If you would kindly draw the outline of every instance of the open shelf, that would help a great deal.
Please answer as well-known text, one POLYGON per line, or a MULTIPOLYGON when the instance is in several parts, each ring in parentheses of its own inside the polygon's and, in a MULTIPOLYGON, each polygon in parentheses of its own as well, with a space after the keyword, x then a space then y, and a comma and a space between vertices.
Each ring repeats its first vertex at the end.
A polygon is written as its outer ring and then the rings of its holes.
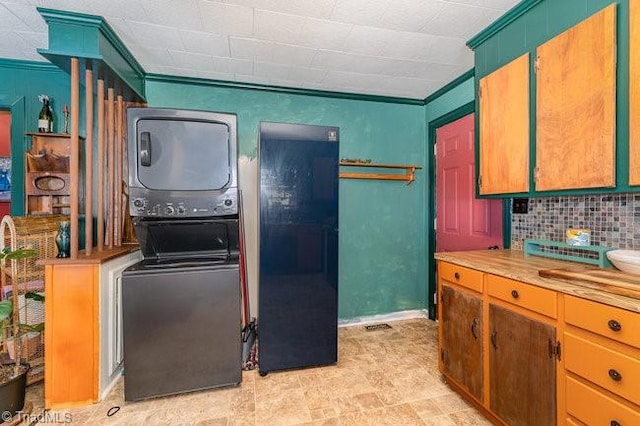
POLYGON ((579 246, 548 240, 525 239, 524 244, 524 256, 538 256, 583 263, 594 265, 603 268, 612 267, 612 265, 606 256, 606 252, 613 249, 609 247, 599 246, 579 246))
POLYGON ((339 177, 346 179, 364 179, 387 180, 395 180, 407 182, 407 185, 411 184, 415 179, 415 171, 422 168, 421 166, 413 165, 391 164, 361 162, 341 161, 338 165, 348 167, 372 168, 383 169, 404 170, 404 173, 378 173, 356 172, 340 172, 339 177))
POLYGON ((27 215, 70 214, 70 134, 62 133, 50 133, 30 132, 26 134, 31 137, 31 147, 25 154, 25 210, 27 215))

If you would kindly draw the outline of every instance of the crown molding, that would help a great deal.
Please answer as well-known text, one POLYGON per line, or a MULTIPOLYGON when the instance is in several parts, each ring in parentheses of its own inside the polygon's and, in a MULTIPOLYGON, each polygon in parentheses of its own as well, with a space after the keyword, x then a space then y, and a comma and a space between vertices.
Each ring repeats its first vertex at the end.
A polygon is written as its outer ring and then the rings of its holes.
POLYGON ((241 89, 272 92, 295 95, 312 96, 330 98, 388 103, 424 106, 425 104, 424 100, 407 98, 381 96, 352 93, 327 91, 266 85, 253 83, 247 83, 189 77, 155 74, 152 73, 145 76, 146 81, 154 82, 175 83, 216 87, 241 89))

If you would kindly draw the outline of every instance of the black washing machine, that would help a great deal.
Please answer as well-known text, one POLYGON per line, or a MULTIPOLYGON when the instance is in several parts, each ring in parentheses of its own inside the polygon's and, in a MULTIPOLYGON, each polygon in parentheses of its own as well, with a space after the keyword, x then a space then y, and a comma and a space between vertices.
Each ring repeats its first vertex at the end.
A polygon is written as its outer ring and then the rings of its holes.
POLYGON ((238 220, 220 218, 177 220, 135 218, 134 224, 145 259, 123 271, 122 291, 125 376, 125 400, 131 401, 222 386, 239 384, 241 379, 240 292, 239 281, 238 220))

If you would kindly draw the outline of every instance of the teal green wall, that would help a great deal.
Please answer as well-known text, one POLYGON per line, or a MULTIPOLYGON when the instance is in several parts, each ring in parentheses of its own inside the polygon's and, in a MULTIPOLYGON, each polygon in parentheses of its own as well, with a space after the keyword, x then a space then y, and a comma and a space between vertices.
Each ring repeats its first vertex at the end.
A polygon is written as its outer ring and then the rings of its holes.
POLYGON ((475 93, 474 78, 472 75, 471 77, 432 101, 426 104, 425 109, 426 124, 454 110, 459 107, 475 100, 475 93))
MULTIPOLYGON (((363 316, 426 308, 426 242, 425 222, 426 214, 424 189, 425 169, 417 172, 417 182, 411 185, 395 181, 359 180, 340 180, 340 228, 339 317, 344 320, 363 316)), ((259 121, 270 121, 339 126, 340 130, 340 157, 370 159, 375 162, 425 165, 424 155, 426 135, 423 106, 347 99, 339 99, 236 88, 223 88, 203 83, 174 82, 151 79, 146 84, 145 91, 149 106, 201 109, 236 113, 238 117, 239 152, 241 157, 256 158, 259 121)))
POLYGON ((69 75, 54 66, 35 62, 19 61, 0 59, 0 109, 6 109, 11 110, 12 120, 11 132, 12 170, 12 196, 11 215, 24 215, 24 152, 30 148, 31 138, 24 133, 37 131, 37 122, 38 114, 42 106, 38 99, 39 94, 47 94, 53 100, 54 118, 54 131, 60 131, 62 124, 62 106, 69 103, 70 93, 70 80, 69 75))

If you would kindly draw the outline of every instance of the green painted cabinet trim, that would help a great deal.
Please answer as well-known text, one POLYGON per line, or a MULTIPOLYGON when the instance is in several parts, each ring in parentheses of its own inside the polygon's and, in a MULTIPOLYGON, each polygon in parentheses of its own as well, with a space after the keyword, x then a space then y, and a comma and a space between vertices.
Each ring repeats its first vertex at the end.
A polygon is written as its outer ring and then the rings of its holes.
MULTIPOLYGON (((552 38, 585 19, 612 3, 617 3, 617 20, 616 117, 616 188, 596 188, 554 191, 535 191, 534 185, 528 193, 487 195, 479 196, 483 198, 509 198, 513 197, 579 195, 607 193, 625 193, 639 191, 639 187, 630 187, 628 183, 628 131, 629 113, 628 109, 629 71, 629 30, 628 26, 629 0, 578 0, 566 1, 544 0, 524 0, 479 34, 467 42, 468 46, 474 49, 475 61, 475 90, 477 94, 479 79, 520 55, 530 51, 532 59, 530 66, 530 88, 532 96, 530 98, 530 157, 531 161, 530 182, 534 183, 533 176, 536 162, 535 149, 536 132, 535 125, 536 103, 535 95, 537 88, 534 67, 537 46, 552 38), (525 38, 512 36, 516 34, 526 34, 525 38)), ((480 135, 476 132, 476 145, 480 135)))
POLYGON ((49 43, 48 49, 38 49, 39 53, 51 62, 67 72, 70 70, 70 58, 77 57, 80 61, 81 69, 91 68, 96 78, 100 77, 128 100, 135 101, 145 101, 144 84, 145 71, 103 18, 99 16, 44 8, 38 7, 38 11, 47 22, 49 31, 48 35, 49 43))
POLYGON ((493 22, 490 26, 486 28, 469 40, 466 44, 469 48, 474 49, 499 32, 518 18, 529 11, 533 7, 544 0, 524 0, 508 11, 497 20, 493 22))

